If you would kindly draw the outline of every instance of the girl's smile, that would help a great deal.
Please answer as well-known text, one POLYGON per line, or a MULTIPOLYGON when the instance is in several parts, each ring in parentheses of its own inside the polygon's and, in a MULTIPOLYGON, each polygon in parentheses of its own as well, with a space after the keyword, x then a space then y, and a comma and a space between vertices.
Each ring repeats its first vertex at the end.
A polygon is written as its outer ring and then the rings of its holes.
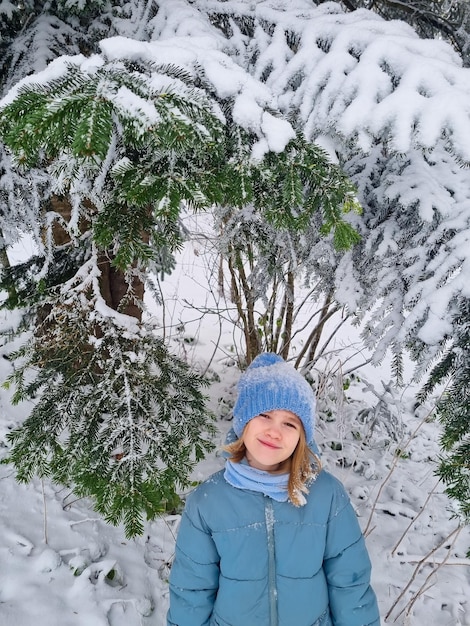
POLYGON ((276 446, 267 441, 261 440, 263 439, 259 439, 259 442, 262 443, 262 444, 274 449, 278 449, 279 447, 280 446, 276 446))
POLYGON ((243 433, 243 439, 246 449, 246 459, 252 467, 270 472, 288 471, 290 458, 298 443, 302 426, 300 419, 292 412, 285 410, 275 410, 265 412, 251 419, 246 426, 243 433))

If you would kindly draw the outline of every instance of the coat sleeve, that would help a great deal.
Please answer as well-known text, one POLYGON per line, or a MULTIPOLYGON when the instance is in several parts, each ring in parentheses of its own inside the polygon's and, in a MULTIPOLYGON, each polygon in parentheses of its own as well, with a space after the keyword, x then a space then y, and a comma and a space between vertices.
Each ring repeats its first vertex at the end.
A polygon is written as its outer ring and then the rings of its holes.
POLYGON ((371 564, 363 536, 355 513, 350 502, 349 498, 342 485, 338 483, 336 487, 329 518, 323 568, 327 579, 331 615, 334 626, 380 626, 380 618, 375 594, 370 585, 371 564))
POLYGON ((205 525, 199 514, 197 504, 189 498, 186 507, 183 513, 177 537, 174 562, 171 569, 169 582, 170 594, 170 606, 167 616, 167 626, 208 626, 213 609, 219 583, 219 556, 209 530, 205 525))

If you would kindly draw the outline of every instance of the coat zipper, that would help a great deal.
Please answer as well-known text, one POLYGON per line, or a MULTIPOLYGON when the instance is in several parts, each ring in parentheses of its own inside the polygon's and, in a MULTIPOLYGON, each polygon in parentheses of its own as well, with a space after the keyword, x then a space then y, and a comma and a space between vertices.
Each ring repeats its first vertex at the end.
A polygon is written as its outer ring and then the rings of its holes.
POLYGON ((275 562, 274 524, 274 513, 272 501, 269 497, 265 496, 265 518, 267 534, 268 562, 268 590, 269 594, 270 626, 278 626, 277 601, 276 575, 275 562))

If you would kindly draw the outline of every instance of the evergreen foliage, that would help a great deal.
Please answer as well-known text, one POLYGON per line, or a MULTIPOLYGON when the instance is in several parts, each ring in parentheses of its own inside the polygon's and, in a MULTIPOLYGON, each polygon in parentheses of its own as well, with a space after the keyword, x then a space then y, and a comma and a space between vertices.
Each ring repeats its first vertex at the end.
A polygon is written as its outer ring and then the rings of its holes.
POLYGON ((84 200, 90 200, 98 211, 92 219, 95 241, 102 249, 113 248, 113 264, 123 269, 135 261, 148 262, 152 257, 152 249, 175 248, 180 244, 177 225, 182 204, 197 210, 216 204, 238 206, 253 203, 259 207, 267 221, 296 230, 305 228, 315 211, 322 212, 322 233, 333 231, 336 248, 345 250, 358 241, 358 235, 343 219, 344 213, 360 209, 353 186, 339 168, 328 162, 328 157, 297 136, 281 154, 270 151, 259 160, 252 160, 250 150, 257 137, 237 127, 223 124, 208 93, 195 86, 191 76, 180 67, 111 62, 88 70, 80 57, 74 62, 66 61, 63 73, 45 84, 31 82, 19 87, 16 96, 1 112, 0 131, 6 144, 13 152, 17 164, 26 168, 45 166, 53 173, 58 192, 75 194, 82 203, 74 223, 81 218, 90 219, 84 200), (143 232, 154 238, 150 247, 142 238, 143 232), (159 77, 159 88, 152 87, 159 77))
MULTIPOLYGON (((342 0, 341 4, 349 11, 354 11, 360 8, 370 9, 387 20, 401 20, 413 26, 422 38, 447 39, 462 56, 467 68, 470 64, 470 8, 467 0, 407 0, 407 2, 398 2, 392 0, 342 0)), ((316 4, 321 4, 323 0, 319 0, 316 4)))
MULTIPOLYGON (((7 435, 11 449, 6 461, 16 465, 18 481, 30 481, 34 475, 48 477, 61 484, 70 485, 78 496, 92 498, 96 508, 110 524, 123 523, 128 537, 143 533, 143 516, 152 519, 157 514, 174 506, 176 490, 188 485, 192 467, 212 448, 211 439, 214 429, 211 416, 206 407, 202 389, 206 383, 183 362, 170 353, 151 328, 119 320, 114 313, 98 302, 90 284, 86 291, 75 276, 61 289, 50 289, 37 309, 43 321, 36 324, 35 333, 12 357, 18 364, 6 385, 14 385, 13 403, 34 399, 34 408, 25 422, 7 435)), ((92 284, 94 268, 91 262, 88 267, 92 284)))
POLYGON ((456 332, 449 341, 449 346, 430 372, 427 380, 419 396, 419 400, 424 400, 435 389, 445 384, 444 391, 437 404, 437 416, 443 427, 441 442, 443 452, 437 472, 445 484, 448 495, 458 503, 458 514, 465 523, 470 523, 470 395, 468 382, 470 378, 470 299, 461 297, 456 304, 456 332))
POLYGON ((354 187, 341 169, 329 162, 327 153, 299 136, 296 142, 289 144, 281 154, 268 153, 262 163, 260 174, 260 180, 255 182, 254 194, 248 200, 263 209, 261 216, 276 229, 285 229, 291 233, 296 231, 305 232, 313 222, 317 213, 321 214, 319 234, 325 236, 333 232, 333 244, 335 249, 341 251, 347 250, 360 241, 360 236, 349 223, 344 220, 344 215, 350 212, 361 213, 361 208, 357 200, 354 187))

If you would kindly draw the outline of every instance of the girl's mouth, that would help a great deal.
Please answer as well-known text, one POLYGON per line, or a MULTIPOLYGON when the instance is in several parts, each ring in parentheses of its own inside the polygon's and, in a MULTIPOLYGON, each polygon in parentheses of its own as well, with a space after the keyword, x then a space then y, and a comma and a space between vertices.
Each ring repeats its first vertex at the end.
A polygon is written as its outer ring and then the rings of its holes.
POLYGON ((276 445, 264 440, 259 439, 258 441, 263 445, 270 448, 271 449, 279 449, 279 446, 276 445))

